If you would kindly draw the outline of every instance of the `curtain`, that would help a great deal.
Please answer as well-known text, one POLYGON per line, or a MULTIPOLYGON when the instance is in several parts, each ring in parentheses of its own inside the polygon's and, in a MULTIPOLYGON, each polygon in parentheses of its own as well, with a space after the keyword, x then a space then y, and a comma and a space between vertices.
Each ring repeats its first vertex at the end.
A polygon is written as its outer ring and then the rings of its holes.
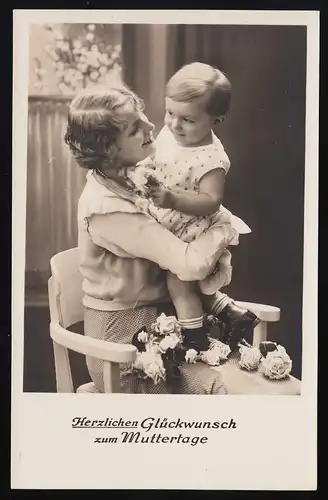
POLYGON ((26 228, 26 286, 32 286, 45 283, 49 275, 49 261, 53 254, 77 245, 77 203, 85 182, 85 171, 78 166, 72 157, 63 139, 65 135, 68 100, 64 97, 29 97, 28 127, 27 195, 26 228))
POLYGON ((154 123, 158 132, 163 124, 164 110, 164 99, 165 85, 168 79, 183 65, 193 61, 200 61, 219 66, 221 65, 220 49, 220 31, 217 26, 201 25, 177 25, 127 24, 122 27, 122 48, 123 70, 124 79, 128 85, 136 91, 145 101, 147 114, 154 123))
POLYGON ((155 136, 163 124, 164 114, 164 89, 168 74, 167 62, 168 36, 168 25, 153 25, 125 24, 122 30, 122 46, 123 76, 126 83, 145 101, 147 117, 155 124, 155 136))
POLYGON ((219 67, 221 67, 221 32, 219 27, 215 25, 169 25, 167 33, 167 59, 166 63, 168 76, 169 77, 183 65, 196 61, 202 62, 219 67))

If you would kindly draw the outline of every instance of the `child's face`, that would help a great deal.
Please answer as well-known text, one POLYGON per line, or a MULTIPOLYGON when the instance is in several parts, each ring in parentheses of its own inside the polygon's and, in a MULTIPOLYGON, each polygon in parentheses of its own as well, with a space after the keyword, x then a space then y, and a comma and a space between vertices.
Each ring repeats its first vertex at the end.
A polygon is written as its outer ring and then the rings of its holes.
POLYGON ((142 112, 138 110, 128 109, 124 111, 124 118, 127 122, 127 126, 117 139, 116 144, 119 149, 119 159, 122 166, 129 166, 134 165, 154 153, 155 146, 154 145, 152 133, 154 126, 142 112))
POLYGON ((210 138, 211 130, 213 123, 213 118, 207 112, 204 105, 204 102, 200 100, 195 100, 191 102, 179 102, 167 97, 165 100, 165 107, 166 111, 165 118, 165 123, 171 131, 178 143, 182 146, 194 146, 199 145, 206 141, 210 138))

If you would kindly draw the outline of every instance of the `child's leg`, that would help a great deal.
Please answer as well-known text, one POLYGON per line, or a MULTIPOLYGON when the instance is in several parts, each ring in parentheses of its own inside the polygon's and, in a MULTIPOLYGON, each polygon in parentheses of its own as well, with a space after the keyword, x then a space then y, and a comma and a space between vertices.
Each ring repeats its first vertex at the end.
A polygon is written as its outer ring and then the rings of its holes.
POLYGON ((176 310, 177 315, 185 340, 186 347, 201 351, 207 350, 209 346, 209 342, 207 336, 203 323, 203 308, 197 284, 193 282, 184 282, 170 272, 167 272, 167 285, 171 298, 176 310))

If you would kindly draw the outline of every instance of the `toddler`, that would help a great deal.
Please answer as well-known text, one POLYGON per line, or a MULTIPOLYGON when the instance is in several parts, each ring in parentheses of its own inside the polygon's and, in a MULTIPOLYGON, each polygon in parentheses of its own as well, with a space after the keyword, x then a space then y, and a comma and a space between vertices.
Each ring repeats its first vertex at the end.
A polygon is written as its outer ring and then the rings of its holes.
MULTIPOLYGON (((250 232, 249 226, 221 205, 224 192, 225 177, 230 167, 230 162, 221 142, 214 134, 212 128, 215 123, 223 121, 228 111, 231 97, 231 86, 225 75, 220 71, 206 64, 196 62, 183 67, 167 82, 165 100, 165 125, 156 139, 156 153, 126 174, 143 193, 138 204, 140 209, 154 218, 177 236, 187 242, 194 240, 215 222, 221 221, 222 227, 222 254, 213 273, 200 283, 184 282, 168 271, 167 276, 167 286, 186 340, 186 347, 201 351, 206 350, 209 345, 207 333, 203 324, 203 304, 213 310, 214 293, 231 282, 231 255, 227 246, 238 244, 239 234, 250 232)), ((259 320, 253 315, 253 328, 259 320)), ((236 345, 239 339, 233 339, 236 345)))

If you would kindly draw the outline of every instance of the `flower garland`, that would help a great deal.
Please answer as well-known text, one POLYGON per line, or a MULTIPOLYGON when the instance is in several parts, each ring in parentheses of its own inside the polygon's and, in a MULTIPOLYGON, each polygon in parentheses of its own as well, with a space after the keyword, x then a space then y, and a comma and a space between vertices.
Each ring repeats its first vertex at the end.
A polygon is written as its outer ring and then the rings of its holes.
MULTIPOLYGON (((190 363, 202 362, 211 366, 219 366, 221 362, 226 361, 231 353, 230 347, 219 340, 209 337, 210 345, 207 351, 198 352, 194 349, 187 349, 184 345, 184 337, 176 316, 166 316, 163 312, 151 326, 149 330, 142 328, 135 333, 132 339, 132 343, 137 349, 137 356, 135 361, 129 369, 125 370, 125 374, 133 372, 140 378, 153 380, 156 385, 163 380, 172 383, 178 381, 181 375, 180 370, 181 364, 190 363)), ((240 368, 251 371, 261 368, 264 376, 274 380, 285 378, 291 372, 292 362, 284 347, 272 342, 262 342, 258 348, 252 346, 243 340, 239 344, 240 357, 239 364, 240 368)))

